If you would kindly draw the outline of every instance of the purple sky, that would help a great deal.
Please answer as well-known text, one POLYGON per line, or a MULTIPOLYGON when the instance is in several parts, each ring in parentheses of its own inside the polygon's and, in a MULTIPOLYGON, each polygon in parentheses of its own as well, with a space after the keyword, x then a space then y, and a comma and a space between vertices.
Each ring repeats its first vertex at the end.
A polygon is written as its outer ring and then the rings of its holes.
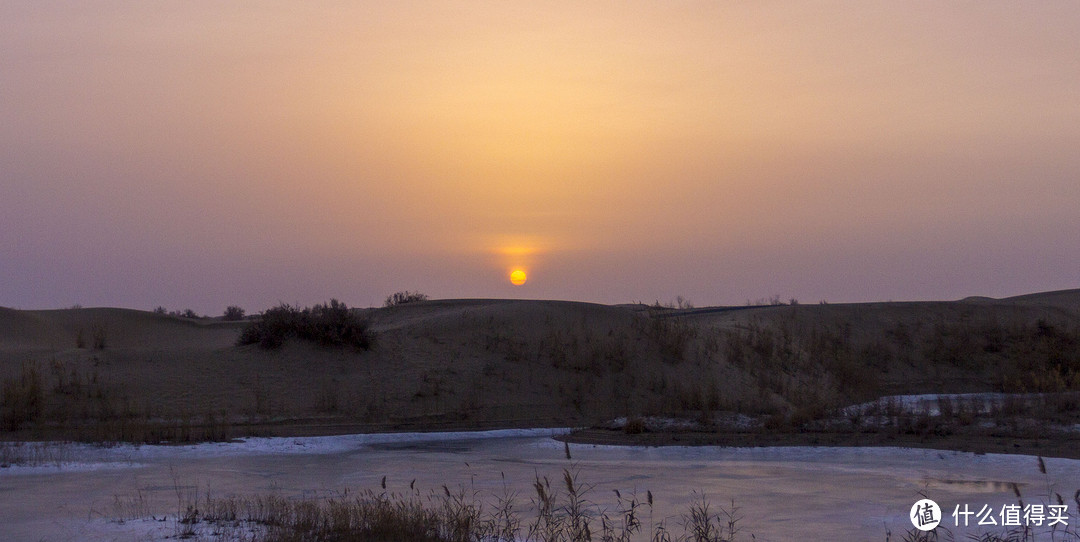
POLYGON ((1080 287, 1080 5, 1074 2, 1004 3, 879 2, 619 3, 324 3, 114 2, 62 4, 0 1, 0 307, 55 308, 73 305, 184 309, 216 315, 232 303, 256 312, 282 301, 307 305, 336 297, 354 306, 378 305, 389 293, 410 288, 437 297, 508 297, 568 299, 613 303, 688 298, 698 305, 737 304, 777 295, 806 302, 949 299, 1080 287), (528 271, 527 285, 512 287, 507 277, 514 267, 528 271))

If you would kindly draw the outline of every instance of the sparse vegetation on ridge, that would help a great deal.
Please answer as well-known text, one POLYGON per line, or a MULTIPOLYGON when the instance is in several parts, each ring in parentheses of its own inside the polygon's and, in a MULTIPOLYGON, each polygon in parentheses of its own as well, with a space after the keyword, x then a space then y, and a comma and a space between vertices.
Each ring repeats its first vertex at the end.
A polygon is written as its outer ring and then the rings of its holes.
POLYGON ((1075 455, 1066 447, 1080 436, 1062 431, 1080 421, 1074 391, 1080 391, 1080 316, 1070 308, 1054 311, 1023 306, 949 303, 717 307, 609 306, 545 301, 466 301, 415 304, 391 309, 351 309, 337 301, 305 309, 282 305, 235 326, 208 319, 163 318, 139 311, 84 309, 28 314, 12 311, 3 315, 29 330, 37 346, 0 349, 0 382, 8 382, 7 405, 21 404, 20 363, 36 363, 42 380, 42 408, 25 415, 9 414, 5 438, 156 441, 186 441, 256 434, 285 434, 304 424, 335 424, 359 431, 487 428, 562 424, 610 429, 614 419, 635 420, 614 432, 624 441, 764 444, 814 442, 939 445, 957 449, 1010 452, 1016 439, 1016 452, 1075 455), (967 392, 1044 393, 1041 399, 1004 400, 992 411, 975 412, 961 400, 952 403, 952 415, 930 416, 910 411, 887 417, 843 410, 888 395, 967 392), (93 327, 108 328, 107 345, 94 350, 93 327), (675 425, 637 424, 638 420, 679 420, 675 425), (377 329, 380 348, 365 351, 377 329), (70 348, 82 329, 83 349, 70 348), (240 343, 267 348, 235 348, 240 343))
POLYGON ((390 307, 410 303, 425 301, 428 299, 428 295, 418 292, 413 292, 407 290, 403 291, 397 292, 387 297, 384 303, 384 307, 390 307))

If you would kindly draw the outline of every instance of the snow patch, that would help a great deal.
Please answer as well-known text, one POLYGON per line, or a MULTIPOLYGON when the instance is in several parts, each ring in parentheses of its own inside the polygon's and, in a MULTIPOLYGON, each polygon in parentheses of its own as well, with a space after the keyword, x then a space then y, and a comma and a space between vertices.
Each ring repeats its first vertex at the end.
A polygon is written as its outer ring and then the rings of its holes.
POLYGON ((974 408, 974 413, 981 414, 988 414, 997 406, 1008 400, 1028 401, 1042 398, 1043 394, 1031 393, 1027 394, 989 393, 929 394, 899 395, 885 396, 869 402, 849 406, 841 409, 842 415, 866 414, 893 411, 897 413, 926 413, 932 416, 937 416, 941 414, 941 403, 945 401, 951 401, 954 410, 961 408, 974 408))
POLYGON ((213 442, 185 445, 142 445, 126 444, 107 446, 59 442, 43 443, 63 459, 25 465, 13 464, 0 469, 0 474, 34 474, 54 472, 86 471, 137 467, 144 463, 161 460, 264 455, 316 455, 341 453, 360 450, 373 445, 420 443, 426 442, 553 437, 568 434, 571 428, 538 428, 534 429, 510 429, 478 431, 407 433, 378 433, 309 437, 255 437, 226 442, 213 442))

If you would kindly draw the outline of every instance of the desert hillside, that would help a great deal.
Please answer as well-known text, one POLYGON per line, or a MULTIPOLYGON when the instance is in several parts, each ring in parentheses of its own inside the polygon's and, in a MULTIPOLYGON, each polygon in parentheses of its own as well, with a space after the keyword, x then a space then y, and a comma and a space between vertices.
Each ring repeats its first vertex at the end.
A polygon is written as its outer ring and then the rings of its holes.
POLYGON ((86 308, 40 311, 0 310, 0 377, 3 381, 3 429, 8 436, 61 434, 73 437, 141 440, 211 438, 243 433, 283 431, 329 432, 362 429, 568 425, 585 425, 624 416, 656 415, 709 416, 718 413, 744 413, 800 422, 836 408, 890 394, 995 391, 1062 391, 1080 388, 1080 289, 999 299, 971 298, 960 301, 682 308, 636 305, 609 306, 575 302, 506 300, 436 300, 352 311, 367 322, 374 340, 371 349, 325 346, 292 338, 276 349, 236 344, 246 322, 186 318, 126 309, 86 308))

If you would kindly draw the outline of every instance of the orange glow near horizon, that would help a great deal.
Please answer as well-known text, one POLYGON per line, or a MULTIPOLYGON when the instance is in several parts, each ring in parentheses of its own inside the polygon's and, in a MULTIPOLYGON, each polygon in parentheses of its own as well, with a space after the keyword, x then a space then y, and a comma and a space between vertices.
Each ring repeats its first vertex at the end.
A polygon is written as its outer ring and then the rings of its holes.
POLYGON ((499 252, 504 255, 514 257, 528 256, 537 253, 537 248, 526 246, 507 246, 499 249, 499 252))
POLYGON ((515 269, 534 273, 528 295, 618 302, 685 295, 698 303, 736 303, 773 294, 816 299, 943 298, 1075 287, 1080 205, 1080 113, 1074 36, 1080 33, 1080 3, 1037 3, 1019 10, 995 4, 928 3, 920 9, 893 3, 807 5, 783 3, 654 2, 538 4, 524 1, 295 3, 273 0, 257 5, 194 0, 178 4, 123 3, 107 10, 81 4, 17 3, 0 18, 0 165, 0 247, 20 247, 0 283, 0 305, 190 305, 209 314, 227 296, 253 310, 283 298, 315 303, 324 292, 358 291, 357 303, 379 302, 389 290, 418 286, 435 296, 484 297, 515 269), (315 278, 301 265, 303 261, 329 261, 315 278), (249 279, 252 266, 270 270, 266 281, 249 279), (366 270, 363 289, 352 283, 357 268, 366 270))
POLYGON ((508 269, 508 276, 511 283, 515 286, 523 286, 528 280, 526 269, 535 263, 540 250, 535 246, 520 243, 504 245, 495 251, 501 260, 500 265, 505 265, 508 269))

